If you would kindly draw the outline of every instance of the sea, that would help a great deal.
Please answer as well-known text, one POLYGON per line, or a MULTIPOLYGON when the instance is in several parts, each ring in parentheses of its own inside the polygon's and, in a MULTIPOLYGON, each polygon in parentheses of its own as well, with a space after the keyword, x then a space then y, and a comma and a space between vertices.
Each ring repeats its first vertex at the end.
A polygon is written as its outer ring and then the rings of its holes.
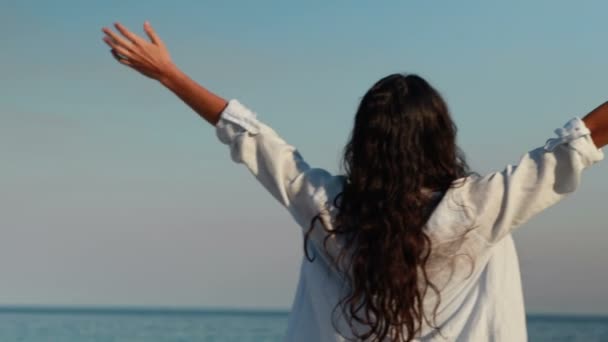
MULTIPOLYGON (((221 342, 234 342, 238 341, 251 342, 281 341, 286 328, 288 311, 218 310, 144 309, 124 308, 0 308, 0 342, 123 342, 183 342, 198 341, 221 342)), ((527 315, 529 341, 538 342, 550 341, 581 342, 608 341, 608 316, 527 315)))

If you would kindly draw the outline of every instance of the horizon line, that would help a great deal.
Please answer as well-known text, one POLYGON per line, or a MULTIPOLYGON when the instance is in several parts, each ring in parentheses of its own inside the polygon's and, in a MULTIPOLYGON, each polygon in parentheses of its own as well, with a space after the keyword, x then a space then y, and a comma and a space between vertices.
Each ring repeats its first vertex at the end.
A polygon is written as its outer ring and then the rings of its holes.
MULTIPOLYGON (((165 314, 182 315, 203 315, 207 314, 222 315, 249 315, 254 314, 259 315, 278 316, 287 315, 291 312, 289 308, 282 308, 262 307, 258 308, 246 307, 212 306, 206 307, 196 306, 158 306, 136 305, 92 305, 88 304, 82 305, 4 305, 0 304, 0 314, 8 313, 23 314, 31 313, 62 314, 60 313, 75 314, 140 314, 161 315, 165 314)), ((582 313, 554 312, 542 312, 526 312, 526 317, 534 318, 573 319, 608 319, 608 313, 582 313)))

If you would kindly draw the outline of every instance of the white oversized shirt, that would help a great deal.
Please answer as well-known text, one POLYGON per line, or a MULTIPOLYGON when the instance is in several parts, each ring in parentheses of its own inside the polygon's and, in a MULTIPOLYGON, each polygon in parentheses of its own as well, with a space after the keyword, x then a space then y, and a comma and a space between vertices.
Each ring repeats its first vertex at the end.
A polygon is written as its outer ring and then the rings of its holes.
MULTIPOLYGON (((518 260, 511 232, 533 216, 573 192, 580 185, 582 170, 604 158, 603 152, 592 141, 589 130, 579 117, 574 117, 562 127, 555 130, 556 136, 549 138, 543 145, 524 154, 516 165, 508 165, 502 170, 482 176, 460 178, 458 186, 449 189, 445 194, 433 193, 438 202, 426 225, 426 232, 432 240, 433 253, 427 267, 432 282, 439 287, 441 296, 435 323, 441 328, 439 333, 425 325, 416 341, 527 341, 524 305, 518 260)), ((216 134, 220 141, 228 146, 233 162, 244 164, 260 183, 289 211, 304 233, 309 227, 314 216, 320 213, 322 222, 330 231, 336 211, 332 201, 342 190, 344 175, 331 175, 327 170, 309 166, 295 147, 284 141, 272 128, 258 120, 256 114, 233 98, 222 112, 216 127, 216 134)), ((327 261, 340 250, 340 241, 333 237, 327 241, 328 255, 321 245, 327 233, 318 221, 309 241, 309 254, 315 256, 313 263, 302 257, 299 281, 289 317, 285 341, 344 341, 351 331, 338 310, 332 312, 338 301, 346 294, 343 282, 327 261)), ((424 300, 426 311, 430 313, 438 298, 430 291, 424 300)))

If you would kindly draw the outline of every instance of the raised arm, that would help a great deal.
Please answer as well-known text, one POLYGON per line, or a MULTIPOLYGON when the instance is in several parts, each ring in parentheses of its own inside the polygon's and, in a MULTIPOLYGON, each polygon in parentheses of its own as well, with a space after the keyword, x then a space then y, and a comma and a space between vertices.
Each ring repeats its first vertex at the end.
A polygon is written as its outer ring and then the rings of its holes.
POLYGON ((495 243, 535 215, 546 209, 573 192, 579 187, 583 171, 590 166, 602 160, 604 155, 600 148, 608 142, 608 104, 603 104, 581 119, 575 116, 563 126, 554 130, 557 136, 548 139, 544 145, 531 150, 522 156, 517 165, 507 165, 503 170, 490 173, 482 177, 477 177, 466 183, 458 192, 471 211, 478 227, 477 231, 491 243, 495 243))
POLYGON ((145 21, 144 30, 150 39, 149 41, 135 34, 119 23, 114 24, 120 34, 116 33, 110 29, 105 27, 101 30, 107 35, 102 39, 111 47, 111 53, 118 62, 131 68, 150 78, 158 81, 174 93, 204 119, 212 125, 216 125, 222 111, 227 105, 226 100, 208 90, 190 78, 173 63, 167 48, 164 43, 149 23, 145 21))
POLYGON ((341 179, 320 168, 311 168, 304 160, 296 148, 289 144, 270 127, 256 119, 256 114, 235 99, 228 101, 214 94, 191 79, 176 67, 172 61, 164 44, 152 28, 146 21, 143 27, 150 40, 139 37, 120 24, 115 25, 121 36, 108 28, 102 29, 106 36, 104 40, 112 49, 113 56, 121 63, 161 83, 174 93, 203 118, 216 127, 216 134, 220 141, 228 146, 232 160, 245 166, 274 198, 287 208, 301 226, 307 228, 311 218, 319 212, 324 203, 331 200, 328 194, 334 194, 341 184, 341 179))

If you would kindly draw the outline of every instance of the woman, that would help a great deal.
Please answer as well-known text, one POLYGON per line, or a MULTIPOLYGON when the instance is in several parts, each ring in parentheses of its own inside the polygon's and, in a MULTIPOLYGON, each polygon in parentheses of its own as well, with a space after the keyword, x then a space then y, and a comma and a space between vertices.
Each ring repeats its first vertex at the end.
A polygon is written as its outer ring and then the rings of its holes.
POLYGON ((272 129, 260 121, 252 111, 236 100, 227 101, 194 82, 174 65, 163 42, 147 22, 143 25, 149 41, 116 24, 117 33, 104 27, 105 39, 117 61, 165 85, 215 128, 219 140, 229 146, 232 160, 245 165, 269 192, 286 208, 301 227, 304 239, 304 254, 299 283, 289 320, 286 341, 332 341, 355 340, 384 341, 439 340, 456 341, 526 341, 525 316, 518 263, 511 232, 530 218, 574 191, 585 168, 603 159, 601 148, 608 142, 608 104, 601 105, 582 119, 575 117, 555 131, 558 135, 525 154, 516 166, 508 165, 504 170, 481 176, 469 171, 464 157, 456 145, 456 127, 441 96, 423 79, 415 75, 392 74, 378 81, 364 96, 357 111, 351 137, 344 154, 345 175, 332 175, 323 169, 310 167, 295 148, 287 143, 272 129))

